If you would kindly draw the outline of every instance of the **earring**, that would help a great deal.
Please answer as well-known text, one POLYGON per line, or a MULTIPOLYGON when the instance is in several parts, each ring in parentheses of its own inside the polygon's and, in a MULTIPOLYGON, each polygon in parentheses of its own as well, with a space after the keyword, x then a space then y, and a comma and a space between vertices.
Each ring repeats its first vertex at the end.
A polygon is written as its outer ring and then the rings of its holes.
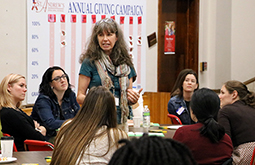
POLYGON ((54 88, 52 85, 51 87, 52 91, 54 88))

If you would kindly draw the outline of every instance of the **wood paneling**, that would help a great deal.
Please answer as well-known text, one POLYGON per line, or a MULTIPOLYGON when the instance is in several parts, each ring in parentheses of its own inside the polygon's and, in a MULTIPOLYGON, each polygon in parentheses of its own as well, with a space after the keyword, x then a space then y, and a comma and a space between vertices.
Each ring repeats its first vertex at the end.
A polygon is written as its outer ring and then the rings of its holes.
POLYGON ((199 0, 159 0, 159 6, 158 29, 158 92, 171 92, 173 86, 178 75, 180 71, 186 68, 190 68, 197 72, 198 72, 198 49, 199 15, 199 0), (175 46, 175 54, 164 54, 164 49, 165 21, 175 21, 175 35, 176 39, 175 46))
POLYGON ((151 122, 155 123, 166 124, 171 124, 171 122, 169 118, 167 116, 168 112, 167 109, 167 105, 170 98, 170 93, 168 92, 145 92, 143 95, 143 105, 148 105, 149 110, 150 108, 151 118, 151 122))

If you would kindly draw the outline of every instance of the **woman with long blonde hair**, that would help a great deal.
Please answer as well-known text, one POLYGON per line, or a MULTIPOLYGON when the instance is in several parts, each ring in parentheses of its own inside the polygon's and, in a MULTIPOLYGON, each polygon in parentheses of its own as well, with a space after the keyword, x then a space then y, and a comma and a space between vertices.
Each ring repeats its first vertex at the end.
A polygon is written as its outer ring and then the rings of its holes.
POLYGON ((0 85, 0 108, 1 108, 0 112, 2 128, 2 132, 10 135, 14 137, 14 141, 18 151, 25 151, 24 144, 24 140, 28 139, 41 140, 45 140, 46 131, 45 127, 41 126, 24 112, 21 110, 21 106, 22 102, 25 98, 25 95, 27 90, 25 77, 21 75, 17 74, 10 74, 5 76, 2 81, 0 85))
POLYGON ((55 146, 52 157, 51 165, 78 164, 107 164, 115 151, 119 148, 118 140, 123 138, 127 138, 127 133, 117 128, 117 117, 116 112, 115 101, 114 97, 110 91, 104 87, 100 86, 98 87, 94 87, 90 89, 78 114, 71 120, 69 120, 65 123, 63 125, 57 135, 55 142, 55 146))

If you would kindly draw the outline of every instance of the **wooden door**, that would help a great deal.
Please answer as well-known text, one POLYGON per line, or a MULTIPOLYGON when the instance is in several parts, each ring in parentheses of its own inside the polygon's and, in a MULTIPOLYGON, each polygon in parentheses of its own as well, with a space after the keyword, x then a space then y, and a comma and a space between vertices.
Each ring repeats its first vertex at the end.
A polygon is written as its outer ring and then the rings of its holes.
POLYGON ((198 72, 198 51, 199 13, 199 0, 159 0, 159 6, 158 29, 158 92, 171 92, 173 86, 178 75, 181 70, 186 68, 190 68, 198 72), (164 54, 164 48, 165 26, 165 21, 175 21, 175 54, 164 54))

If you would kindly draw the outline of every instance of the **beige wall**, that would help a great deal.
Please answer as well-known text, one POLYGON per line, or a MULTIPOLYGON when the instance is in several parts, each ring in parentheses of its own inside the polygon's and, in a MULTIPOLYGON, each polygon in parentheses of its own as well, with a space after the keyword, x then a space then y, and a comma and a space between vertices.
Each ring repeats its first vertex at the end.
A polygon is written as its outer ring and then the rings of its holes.
POLYGON ((236 0, 200 0, 200 27, 199 34, 200 32, 199 41, 199 61, 208 61, 208 70, 199 74, 201 87, 203 86, 212 88, 219 89, 224 82, 228 80, 238 80, 243 82, 251 78, 255 77, 255 67, 254 63, 255 59, 255 35, 254 31, 255 21, 254 17, 255 13, 254 9, 255 1, 251 0, 242 0, 244 1, 236 0))
MULTIPOLYGON (((149 48, 147 45, 146 54, 146 92, 157 92, 157 49, 157 45, 159 44, 155 44, 155 45, 149 48)), ((158 0, 147 0, 147 4, 146 5, 147 9, 146 24, 147 22, 146 28, 146 32, 147 36, 153 33, 154 32, 156 32, 156 36, 158 37, 158 33, 157 35, 158 29, 158 0)), ((146 43, 148 46, 147 40, 146 38, 146 43)))
POLYGON ((26 76, 26 0, 16 0, 12 1, 8 0, 1 0, 0 11, 0 20, 1 24, 0 29, 0 50, 1 54, 0 67, 0 81, 5 76, 10 73, 19 73, 26 76))
POLYGON ((231 77, 232 79, 236 79, 241 81, 245 81, 249 79, 250 78, 255 77, 255 32, 254 34, 255 20, 254 18, 255 14, 255 9, 254 11, 255 1, 253 0, 244 0, 240 1, 238 0, 234 0, 232 3, 232 30, 231 39, 232 43, 231 50, 231 77))
POLYGON ((199 62, 206 61, 207 63, 207 71, 199 72, 199 77, 200 87, 208 87, 214 89, 219 89, 222 83, 231 78, 231 17, 231 0, 212 0, 214 1, 206 0, 200 0, 200 8, 199 23, 200 21, 199 30, 199 62))

